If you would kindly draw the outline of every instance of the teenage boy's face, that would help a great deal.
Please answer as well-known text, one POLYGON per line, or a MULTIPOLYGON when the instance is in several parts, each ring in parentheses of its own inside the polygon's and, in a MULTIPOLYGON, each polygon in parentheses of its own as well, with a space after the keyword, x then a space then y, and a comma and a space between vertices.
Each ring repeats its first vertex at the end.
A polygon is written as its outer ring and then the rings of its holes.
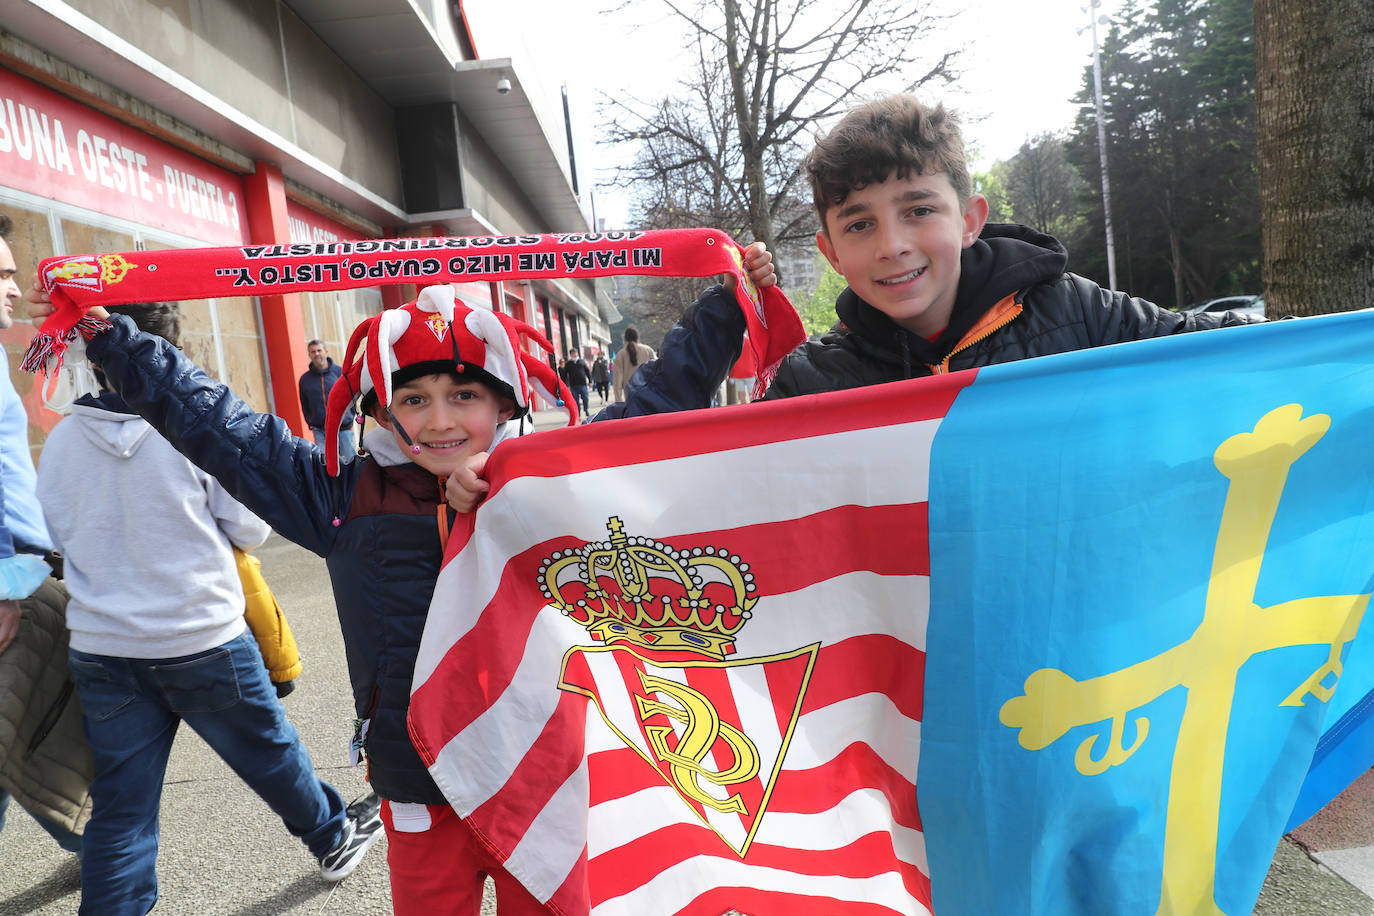
POLYGON ((943 173, 897 177, 851 191, 844 200, 826 212, 826 230, 816 234, 820 250, 858 296, 906 329, 924 337, 934 337, 948 325, 958 291, 961 252, 977 239, 987 218, 987 201, 980 195, 973 195, 962 206, 947 174, 943 173))
POLYGON ((479 382, 459 381, 446 373, 420 377, 397 387, 394 392, 391 408, 396 420, 420 449, 418 455, 412 452, 383 410, 374 411, 379 425, 391 431, 401 452, 419 465, 439 477, 446 477, 461 466, 469 456, 491 449, 498 423, 510 418, 515 410, 513 404, 479 382))

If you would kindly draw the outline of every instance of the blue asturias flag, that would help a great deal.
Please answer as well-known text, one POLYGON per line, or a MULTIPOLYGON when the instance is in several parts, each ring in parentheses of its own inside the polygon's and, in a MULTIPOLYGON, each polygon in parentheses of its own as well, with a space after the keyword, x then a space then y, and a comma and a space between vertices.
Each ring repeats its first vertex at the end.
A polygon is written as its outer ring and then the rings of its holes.
POLYGON ((1374 574, 1374 317, 1354 313, 1154 340, 983 369, 946 415, 932 448, 929 511, 931 586, 918 801, 926 836, 934 911, 941 916, 1004 914, 1249 914, 1286 824, 1310 815, 1374 762, 1366 715, 1374 687, 1374 630, 1361 625, 1374 574))

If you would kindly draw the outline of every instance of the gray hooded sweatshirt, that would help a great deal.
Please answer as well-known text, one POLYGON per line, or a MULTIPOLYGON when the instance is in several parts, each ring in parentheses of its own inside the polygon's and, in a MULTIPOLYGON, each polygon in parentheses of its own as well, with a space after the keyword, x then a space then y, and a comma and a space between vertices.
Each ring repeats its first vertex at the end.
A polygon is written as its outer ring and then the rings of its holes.
POLYGON ((65 555, 64 579, 71 596, 67 611, 71 648, 92 654, 136 658, 172 658, 209 650, 244 632, 244 597, 230 545, 250 550, 265 541, 270 527, 225 492, 215 480, 192 465, 110 392, 77 400, 70 417, 59 424, 48 437, 39 464, 38 495, 56 547, 65 555))

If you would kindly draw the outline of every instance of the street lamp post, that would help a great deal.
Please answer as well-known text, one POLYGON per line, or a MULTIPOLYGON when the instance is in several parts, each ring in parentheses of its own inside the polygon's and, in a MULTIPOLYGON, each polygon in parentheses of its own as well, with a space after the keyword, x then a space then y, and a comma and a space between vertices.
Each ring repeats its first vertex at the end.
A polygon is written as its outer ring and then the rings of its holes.
POLYGON ((1114 243, 1109 184, 1106 136, 1096 12, 1098 7, 1098 0, 1090 0, 1089 8, 1093 46, 1093 68, 1095 104, 1100 164, 1109 288, 1113 291, 1118 290, 1114 254, 1114 243))

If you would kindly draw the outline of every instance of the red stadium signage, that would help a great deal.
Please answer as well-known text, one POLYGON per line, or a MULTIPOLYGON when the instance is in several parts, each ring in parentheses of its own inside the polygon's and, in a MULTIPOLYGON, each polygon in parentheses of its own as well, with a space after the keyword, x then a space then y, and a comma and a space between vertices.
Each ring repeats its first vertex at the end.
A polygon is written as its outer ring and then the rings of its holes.
POLYGON ((210 243, 231 244, 247 241, 247 224, 242 178, 7 70, 0 69, 0 172, 5 186, 210 243))

